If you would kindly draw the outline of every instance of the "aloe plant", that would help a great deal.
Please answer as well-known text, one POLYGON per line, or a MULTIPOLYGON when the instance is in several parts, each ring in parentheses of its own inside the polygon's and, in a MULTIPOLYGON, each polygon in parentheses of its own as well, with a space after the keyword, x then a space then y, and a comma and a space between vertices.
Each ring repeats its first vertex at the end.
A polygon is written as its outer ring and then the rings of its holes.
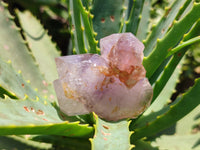
POLYGON ((133 149, 137 150, 146 149, 150 150, 165 149, 190 149, 195 150, 200 149, 199 143, 200 137, 199 127, 200 123, 199 117, 200 113, 200 78, 196 79, 194 85, 174 100, 170 101, 179 80, 180 73, 182 72, 186 53, 194 43, 200 42, 200 3, 196 0, 186 0, 164 1, 165 10, 160 6, 155 6, 156 1, 144 0, 125 1, 119 0, 112 1, 104 0, 65 0, 59 1, 53 0, 49 1, 45 0, 30 1, 18 0, 14 3, 10 0, 0 2, 0 116, 0 149, 7 149, 89 149, 97 150, 106 149, 115 149, 124 150, 133 149), (57 45, 52 39, 45 28, 46 24, 41 16, 41 8, 45 13, 45 17, 53 19, 60 18, 67 20, 67 32, 63 33, 70 35, 67 54, 78 54, 89 53, 100 54, 99 40, 104 37, 114 33, 132 32, 145 46, 143 64, 147 72, 147 76, 153 88, 153 99, 149 108, 138 117, 134 119, 127 118, 116 122, 107 121, 99 117, 94 113, 84 115, 68 116, 60 111, 52 82, 58 78, 54 59, 62 55, 61 51, 57 45), (14 4, 20 5, 24 9, 12 9, 14 4), (155 16, 156 11, 151 9, 158 7, 161 13, 155 16))

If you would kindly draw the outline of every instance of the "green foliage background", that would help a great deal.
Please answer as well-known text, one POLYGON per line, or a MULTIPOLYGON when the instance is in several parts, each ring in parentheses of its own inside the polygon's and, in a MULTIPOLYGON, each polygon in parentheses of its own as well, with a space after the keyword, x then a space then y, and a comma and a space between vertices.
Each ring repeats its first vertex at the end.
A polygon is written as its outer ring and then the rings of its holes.
POLYGON ((200 48, 199 44, 200 38, 200 4, 198 0, 133 0, 117 0, 113 1, 103 0, 18 0, 5 0, 0 2, 0 136, 0 149, 67 149, 71 150, 78 149, 84 150, 92 149, 96 150, 107 149, 125 150, 129 149, 142 150, 146 149, 151 150, 166 149, 173 150, 177 149, 198 150, 200 147, 200 104, 200 48), (144 53, 145 57, 143 62, 144 66, 147 71, 147 76, 154 89, 154 94, 151 106, 140 116, 136 119, 129 119, 116 122, 108 122, 99 118, 94 114, 75 116, 68 116, 60 112, 52 82, 57 78, 57 73, 54 58, 63 55, 67 55, 85 53, 100 53, 99 44, 99 39, 113 33, 119 32, 131 32, 137 36, 145 45, 144 53))

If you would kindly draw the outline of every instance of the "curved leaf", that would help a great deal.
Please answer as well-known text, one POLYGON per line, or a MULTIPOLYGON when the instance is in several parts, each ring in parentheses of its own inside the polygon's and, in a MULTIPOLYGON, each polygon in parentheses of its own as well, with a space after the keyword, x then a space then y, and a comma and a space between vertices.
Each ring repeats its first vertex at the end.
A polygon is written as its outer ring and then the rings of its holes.
POLYGON ((156 139, 156 141, 152 143, 153 146, 157 146, 160 148, 158 149, 175 150, 199 150, 200 148, 200 133, 192 135, 186 135, 182 136, 178 135, 170 136, 164 135, 156 139))
POLYGON ((100 150, 105 149, 112 150, 110 149, 121 150, 127 150, 132 148, 134 146, 131 146, 129 141, 130 135, 130 133, 128 129, 129 123, 128 121, 124 120, 125 121, 113 122, 107 122, 99 118, 97 118, 96 127, 95 132, 94 139, 91 140, 92 144, 92 149, 95 150, 100 150))
POLYGON ((71 24, 71 33, 73 48, 73 52, 76 53, 80 54, 89 52, 92 53, 97 53, 98 51, 97 43, 98 43, 95 39, 95 34, 91 25, 90 22, 89 18, 92 18, 92 16, 89 11, 86 10, 83 6, 81 0, 69 0, 69 11, 71 24))
POLYGON ((51 83, 56 79, 58 78, 56 69, 55 60, 54 62, 55 58, 56 57, 60 56, 56 47, 51 40, 47 33, 37 19, 28 11, 23 12, 17 11, 17 15, 21 24, 25 36, 32 53, 33 53, 34 56, 39 65, 41 72, 43 72, 45 77, 49 83, 51 83))
POLYGON ((151 1, 152 0, 145 0, 143 6, 141 14, 141 19, 139 23, 137 32, 136 37, 141 41, 145 39, 146 39, 146 37, 148 33, 149 29, 148 29, 149 27, 150 17, 151 1))
POLYGON ((157 119, 140 128, 135 129, 135 131, 133 135, 132 133, 131 139, 134 140, 132 141, 137 140, 145 136, 151 136, 174 124, 176 122, 182 118, 200 104, 200 98, 199 100, 200 94, 199 90, 200 88, 200 79, 198 79, 197 81, 196 79, 195 85, 179 99, 175 101, 175 104, 171 105, 169 110, 165 113, 157 117, 157 119))
POLYGON ((160 40, 167 32, 170 27, 170 26, 175 18, 179 11, 178 11, 181 6, 187 1, 185 0, 177 0, 179 1, 174 1, 174 3, 168 8, 163 16, 156 26, 153 29, 151 33, 147 38, 144 44, 145 44, 145 48, 144 52, 145 56, 149 56, 147 55, 153 50, 156 45, 158 37, 160 40))
POLYGON ((6 61, 11 60, 9 61, 13 62, 13 66, 17 71, 20 70, 25 80, 29 80, 31 85, 33 89, 37 88, 39 93, 42 95, 46 96, 50 96, 53 92, 54 91, 52 86, 46 86, 46 81, 35 61, 32 54, 30 53, 23 40, 20 34, 19 29, 17 29, 15 24, 12 19, 8 11, 3 2, 0 2, 0 25, 1 29, 0 36, 0 56, 6 61), (45 90, 50 92, 48 93, 42 92, 45 90))
MULTIPOLYGON (((11 63, 9 62, 5 63, 7 62, 2 61, 1 57, 0 60, 0 87, 8 91, 14 96, 20 99, 22 99, 26 96, 28 96, 32 99, 37 99, 37 97, 40 98, 40 95, 31 87, 30 83, 24 80, 22 76, 21 72, 15 72, 14 68, 13 68, 11 63)), ((3 93, 6 94, 8 93, 3 93)))
POLYGON ((25 150, 25 149, 38 150, 38 149, 43 150, 52 149, 52 144, 50 144, 38 142, 27 140, 23 138, 15 136, 0 136, 0 149, 9 150, 14 149, 12 150, 16 149, 25 150))
POLYGON ((33 100, 32 101, 29 97, 23 100, 14 100, 8 97, 4 98, 6 99, 0 99, 0 135, 11 135, 16 134, 14 135, 25 134, 36 134, 55 135, 59 135, 71 137, 90 137, 93 133, 93 129, 92 127, 88 127, 88 125, 81 125, 77 122, 70 123, 67 121, 62 121, 59 116, 55 108, 50 104, 44 102, 33 100))
POLYGON ((126 32, 131 32, 135 35, 136 35, 139 25, 140 19, 141 21, 141 15, 140 17, 143 8, 144 2, 144 0, 135 0, 132 6, 129 18, 127 22, 126 23, 126 32))
POLYGON ((160 40, 158 40, 157 45, 150 55, 143 61, 144 66, 147 72, 147 77, 150 78, 154 73, 163 61, 167 55, 170 49, 171 49, 180 41, 183 36, 192 26, 199 18, 200 16, 200 3, 194 3, 194 5, 191 11, 183 18, 179 21, 175 23, 174 24, 170 31, 165 35, 165 37, 160 40), (176 36, 176 38, 173 37, 176 36))
POLYGON ((96 39, 99 40, 104 37, 114 33, 118 33, 118 32, 120 28, 120 24, 122 15, 122 11, 124 10, 124 0, 117 0, 113 1, 103 0, 94 0, 94 3, 91 11, 94 15, 93 22, 94 31, 97 32, 97 36, 96 39))

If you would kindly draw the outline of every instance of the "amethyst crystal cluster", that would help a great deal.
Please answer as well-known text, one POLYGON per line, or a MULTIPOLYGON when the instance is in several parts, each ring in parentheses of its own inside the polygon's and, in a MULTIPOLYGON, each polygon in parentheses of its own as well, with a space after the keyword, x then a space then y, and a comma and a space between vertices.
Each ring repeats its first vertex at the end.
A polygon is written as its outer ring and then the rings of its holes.
POLYGON ((85 114, 91 112, 95 112, 100 117, 110 121, 115 121, 126 118, 135 118, 145 110, 149 105, 152 98, 153 90, 147 78, 145 78, 146 72, 142 64, 143 58, 143 52, 144 46, 132 33, 124 33, 122 34, 113 34, 100 40, 101 56, 96 54, 87 54, 67 56, 56 58, 56 63, 59 76, 58 80, 54 81, 54 85, 61 110, 68 115, 76 115, 85 114))

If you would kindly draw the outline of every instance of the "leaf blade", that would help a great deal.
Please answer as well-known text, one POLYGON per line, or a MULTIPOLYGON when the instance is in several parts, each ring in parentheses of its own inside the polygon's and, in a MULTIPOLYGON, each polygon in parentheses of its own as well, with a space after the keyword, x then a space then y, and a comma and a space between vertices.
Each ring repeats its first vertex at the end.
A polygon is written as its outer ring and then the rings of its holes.
POLYGON ((25 35, 26 39, 31 50, 36 60, 39 65, 41 72, 43 72, 45 77, 49 83, 51 83, 58 77, 57 74, 55 62, 54 60, 55 58, 60 56, 60 55, 54 44, 52 42, 46 31, 44 30, 42 26, 36 18, 28 11, 22 12, 18 11, 16 12, 25 35))
POLYGON ((112 149, 119 150, 126 150, 131 149, 132 145, 131 147, 129 140, 130 133, 128 129, 129 123, 128 121, 124 120, 125 121, 113 122, 107 122, 99 118, 97 118, 95 133, 94 139, 91 140, 92 146, 92 150, 112 149))
POLYGON ((175 100, 175 104, 170 106, 170 108, 168 111, 161 115, 157 117, 157 119, 144 126, 140 128, 135 129, 135 133, 134 134, 133 133, 131 138, 133 141, 145 136, 150 136, 174 124, 174 123, 182 118, 200 104, 200 100, 198 99, 200 96, 199 90, 200 88, 200 79, 197 79, 194 86, 187 92, 182 96, 180 100, 176 99, 179 101, 177 103, 175 100))
POLYGON ((0 8, 2 12, 0 14, 0 24, 1 28, 0 37, 1 38, 0 43, 0 55, 3 59, 5 61, 9 61, 13 62, 13 66, 17 71, 20 70, 25 80, 29 80, 31 85, 34 89, 38 89, 38 91, 41 95, 45 96, 48 95, 42 91, 45 90, 49 91, 50 95, 47 96, 53 95, 54 91, 52 86, 45 86, 44 81, 46 84, 46 81, 44 77, 40 71, 35 61, 33 56, 28 49, 25 44, 25 43, 22 38, 14 22, 7 9, 5 4, 2 1, 0 4, 0 8))
POLYGON ((93 129, 92 127, 88 127, 88 125, 80 125, 79 122, 73 122, 69 123, 68 121, 62 121, 58 115, 56 110, 51 104, 43 103, 40 101, 30 100, 32 99, 27 98, 23 100, 14 100, 8 97, 4 98, 6 99, 0 99, 0 131, 0 135, 11 135, 16 134, 14 135, 29 134, 36 134, 55 135, 59 135, 71 137, 90 137, 93 133, 93 129))
POLYGON ((166 35, 163 39, 159 41, 156 47, 148 57, 144 59, 143 64, 147 72, 147 77, 150 78, 162 62, 167 55, 169 50, 175 46, 186 32, 190 29, 193 24, 199 19, 200 15, 200 3, 195 3, 192 10, 182 19, 176 23, 174 25, 172 28, 166 35), (176 35, 176 38, 173 38, 174 35, 176 35))

